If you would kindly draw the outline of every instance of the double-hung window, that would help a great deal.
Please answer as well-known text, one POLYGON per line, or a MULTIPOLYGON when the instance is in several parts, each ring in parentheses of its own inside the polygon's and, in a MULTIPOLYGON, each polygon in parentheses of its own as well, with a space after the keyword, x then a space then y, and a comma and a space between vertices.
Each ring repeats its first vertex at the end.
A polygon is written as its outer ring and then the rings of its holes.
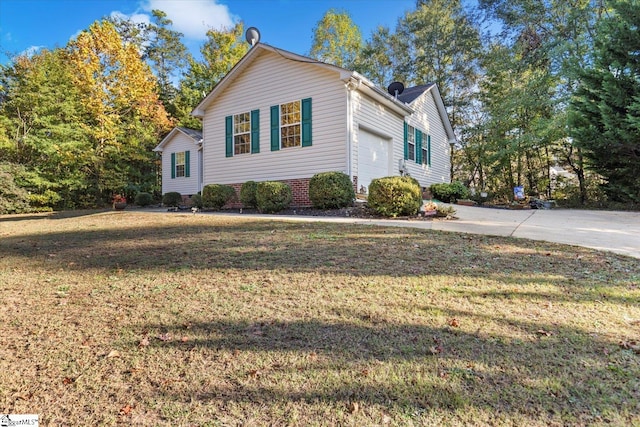
POLYGON ((416 158, 416 131, 414 127, 409 125, 407 131, 408 158, 408 160, 415 160, 416 158))
POLYGON ((281 147, 284 148, 296 147, 301 146, 301 108, 300 101, 295 101, 280 105, 280 125, 281 147))
POLYGON ((303 99, 272 106, 270 110, 271 144, 271 151, 296 147, 307 147, 312 146, 312 102, 311 98, 303 99))
POLYGON ((186 165, 185 156, 185 152, 178 152, 180 153, 176 153, 176 158, 175 173, 176 177, 185 177, 185 169, 186 165))
POLYGON ((431 166, 431 140, 430 135, 424 133, 420 130, 412 126, 405 122, 404 125, 404 159, 414 161, 419 164, 423 165, 431 166))
POLYGON ((260 126, 259 122, 260 114, 259 110, 253 110, 249 112, 245 112, 225 117, 225 153, 226 157, 232 157, 235 155, 246 154, 250 153, 255 154, 260 152, 260 147, 259 134, 260 126))
POLYGON ((179 152, 171 153, 171 179, 186 177, 190 177, 190 155, 190 151, 179 152))
POLYGON ((249 153, 251 152, 251 114, 248 112, 244 113, 233 115, 233 133, 234 155, 249 153))

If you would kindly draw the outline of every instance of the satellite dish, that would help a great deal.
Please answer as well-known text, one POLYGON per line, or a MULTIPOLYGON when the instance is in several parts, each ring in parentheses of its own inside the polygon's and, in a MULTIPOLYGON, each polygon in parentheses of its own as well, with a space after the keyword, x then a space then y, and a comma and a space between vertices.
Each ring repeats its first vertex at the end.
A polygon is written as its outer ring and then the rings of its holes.
POLYGON ((390 84, 387 89, 389 94, 397 98, 397 96, 403 92, 404 90, 404 84, 396 81, 390 84))
POLYGON ((252 46, 253 46, 260 41, 260 33, 258 29, 254 27, 251 27, 246 30, 245 37, 247 42, 252 46))

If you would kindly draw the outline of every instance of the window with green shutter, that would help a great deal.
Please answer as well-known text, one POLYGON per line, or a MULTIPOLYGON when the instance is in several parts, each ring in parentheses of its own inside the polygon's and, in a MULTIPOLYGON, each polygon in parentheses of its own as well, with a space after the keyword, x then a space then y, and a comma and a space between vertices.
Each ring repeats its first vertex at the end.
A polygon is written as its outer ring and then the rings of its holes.
POLYGON ((404 122, 404 159, 407 160, 408 160, 409 156, 408 137, 408 126, 407 122, 404 122))
POLYGON ((297 147, 307 147, 312 145, 312 98, 306 98, 299 101, 290 102, 271 107, 271 150, 275 151, 288 148, 297 147))
POLYGON ((233 117, 228 115, 225 119, 225 153, 226 157, 232 157, 234 152, 233 143, 233 117))

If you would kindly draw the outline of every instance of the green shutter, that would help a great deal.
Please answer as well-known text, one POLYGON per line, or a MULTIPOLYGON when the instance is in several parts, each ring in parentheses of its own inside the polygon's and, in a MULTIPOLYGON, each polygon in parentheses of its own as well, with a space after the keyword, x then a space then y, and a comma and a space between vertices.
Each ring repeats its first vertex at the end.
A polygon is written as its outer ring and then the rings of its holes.
POLYGON ((416 163, 421 164, 422 164, 422 137, 423 135, 421 131, 416 129, 416 163))
POLYGON ((225 119, 225 139, 226 153, 226 157, 232 157, 234 152, 233 148, 233 121, 232 116, 227 116, 225 119))
POLYGON ((312 102, 311 98, 307 98, 301 100, 302 120, 302 141, 301 143, 302 147, 312 146, 312 102))
POLYGON ((406 161, 409 157, 408 154, 408 125, 405 121, 404 124, 404 158, 406 161))
POLYGON ((278 151, 280 147, 280 135, 279 110, 279 106, 271 106, 271 138, 271 151, 278 151))
POLYGON ((190 177, 190 151, 185 151, 185 177, 190 177))
POLYGON ((431 138, 429 134, 427 137, 427 165, 430 166, 431 166, 431 138))
POLYGON ((260 110, 252 110, 251 113, 251 154, 260 153, 260 110))
POLYGON ((171 178, 174 179, 175 179, 176 171, 176 157, 175 153, 171 153, 171 178))

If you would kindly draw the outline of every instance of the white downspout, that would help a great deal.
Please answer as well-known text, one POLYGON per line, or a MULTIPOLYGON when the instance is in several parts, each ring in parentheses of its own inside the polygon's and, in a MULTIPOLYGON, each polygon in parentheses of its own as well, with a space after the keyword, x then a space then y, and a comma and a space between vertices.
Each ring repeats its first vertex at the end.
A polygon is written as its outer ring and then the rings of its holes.
POLYGON ((350 77, 348 81, 345 84, 347 91, 347 163, 347 174, 353 182, 352 157, 353 132, 354 130, 353 124, 352 96, 352 92, 358 88, 362 81, 354 77, 350 77))

